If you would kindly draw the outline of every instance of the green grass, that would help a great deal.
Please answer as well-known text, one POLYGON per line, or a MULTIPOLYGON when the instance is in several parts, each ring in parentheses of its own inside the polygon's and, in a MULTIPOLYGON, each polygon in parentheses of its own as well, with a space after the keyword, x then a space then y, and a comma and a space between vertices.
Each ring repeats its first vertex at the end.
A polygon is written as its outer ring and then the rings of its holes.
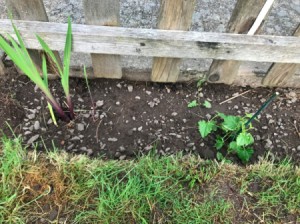
POLYGON ((287 161, 276 164, 271 161, 263 161, 257 164, 245 167, 202 160, 192 156, 184 156, 156 157, 152 155, 143 156, 134 161, 104 161, 100 159, 90 159, 84 156, 74 156, 59 152, 55 149, 45 154, 40 154, 35 151, 27 152, 21 145, 21 140, 3 139, 0 151, 0 223, 31 223, 38 222, 42 219, 54 223, 65 221, 67 223, 254 223, 262 221, 267 223, 284 222, 297 219, 300 214, 299 204, 300 170, 287 161), (255 183, 259 183, 259 189, 254 192, 251 187, 255 183), (53 209, 60 215, 51 217, 53 209))

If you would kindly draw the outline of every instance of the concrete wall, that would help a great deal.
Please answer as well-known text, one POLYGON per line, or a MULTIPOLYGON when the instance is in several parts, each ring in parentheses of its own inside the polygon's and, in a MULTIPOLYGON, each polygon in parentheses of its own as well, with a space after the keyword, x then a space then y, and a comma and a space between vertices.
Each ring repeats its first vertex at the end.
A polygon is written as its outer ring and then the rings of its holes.
MULTIPOLYGON (((235 4, 236 0, 198 0, 197 3, 196 11, 193 17, 193 22, 191 30, 195 31, 218 32, 225 32, 226 27, 235 4)), ((264 26, 262 33, 270 35, 291 35, 300 22, 300 0, 277 0, 264 26)), ((144 28, 156 28, 157 16, 159 12, 159 0, 121 0, 121 24, 123 27, 144 28)), ((44 0, 45 6, 50 22, 66 22, 69 15, 70 15, 74 23, 84 23, 84 16, 81 0, 44 0)), ((149 58, 127 56, 122 59, 124 67, 136 68, 140 69, 151 68, 152 60, 149 58)), ((183 60, 182 69, 186 70, 188 69, 202 71, 208 70, 211 60, 195 59, 188 60, 183 60)), ((84 64, 88 66, 91 65, 91 60, 89 55, 79 54, 73 54, 72 65, 79 65, 84 64)), ((254 70, 259 72, 268 70, 269 63, 256 63, 254 70)), ((7 18, 5 4, 5 0, 0 0, 0 19, 7 18)))

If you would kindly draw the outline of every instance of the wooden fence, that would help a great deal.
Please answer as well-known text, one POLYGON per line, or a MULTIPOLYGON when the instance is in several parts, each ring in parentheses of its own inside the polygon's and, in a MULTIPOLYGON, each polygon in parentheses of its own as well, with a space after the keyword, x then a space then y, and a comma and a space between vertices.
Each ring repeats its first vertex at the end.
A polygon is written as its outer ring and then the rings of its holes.
MULTIPOLYGON (((257 35, 246 35, 265 5, 266 0, 238 0, 228 25, 227 33, 215 33, 193 32, 188 31, 192 21, 196 0, 161 0, 161 8, 158 20, 158 29, 136 29, 119 27, 119 19, 120 4, 119 0, 101 0, 95 1, 83 0, 86 25, 73 24, 73 52, 91 53, 93 68, 88 70, 89 76, 93 78, 125 78, 137 80, 160 82, 171 82, 186 81, 199 77, 194 75, 187 75, 186 71, 180 72, 181 58, 207 58, 214 59, 209 70, 206 75, 209 82, 215 83, 238 84, 260 86, 283 86, 300 87, 300 77, 295 75, 300 63, 300 26, 296 27, 294 35, 290 37, 257 35), (152 71, 129 71, 121 68, 121 55, 128 55, 154 57, 152 71), (246 70, 240 67, 243 61, 268 62, 273 63, 266 75, 262 78, 256 77, 251 68, 246 70)), ((6 0, 7 9, 12 13, 16 25, 20 31, 35 63, 40 67, 41 59, 39 51, 41 48, 34 35, 39 34, 57 54, 63 50, 67 25, 58 23, 48 23, 48 18, 42 0, 6 0)), ((0 35, 10 34, 14 36, 10 20, 0 20, 0 35)), ((81 68, 73 68, 72 76, 82 76, 81 68)), ((0 60, 0 74, 4 72, 4 67, 0 60)))

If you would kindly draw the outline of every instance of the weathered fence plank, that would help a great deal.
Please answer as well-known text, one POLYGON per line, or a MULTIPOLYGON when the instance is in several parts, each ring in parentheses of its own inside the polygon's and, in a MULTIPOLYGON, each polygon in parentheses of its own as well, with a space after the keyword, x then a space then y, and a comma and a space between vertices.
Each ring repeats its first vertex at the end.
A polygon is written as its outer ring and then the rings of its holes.
POLYGON ((5 67, 1 59, 0 60, 0 76, 5 74, 5 67))
MULTIPOLYGON (((236 4, 230 20, 228 24, 227 31, 229 33, 239 33, 237 34, 247 33, 251 28, 260 12, 265 4, 266 0, 254 0, 248 1, 242 0, 238 0, 236 4)), ((208 82, 221 83, 232 84, 237 74, 239 69, 238 69, 241 63, 240 61, 232 61, 216 60, 212 62, 210 69, 208 73, 208 82)))
MULTIPOLYGON (((43 0, 25 0, 27 1, 21 0, 5 0, 6 6, 9 14, 11 14, 13 19, 19 20, 38 21, 48 22, 48 18, 44 5, 43 0)), ((35 64, 36 64, 38 68, 41 68, 42 63, 41 54, 37 51, 33 50, 29 50, 30 55, 35 64)), ((52 71, 56 71, 55 67, 53 67, 53 63, 47 63, 50 65, 50 70, 52 71)), ((55 56, 59 59, 59 62, 61 62, 60 59, 58 52, 54 52, 55 56)))
MULTIPOLYGON (((299 67, 299 64, 287 64, 277 63, 273 63, 269 71, 266 76, 263 80, 263 85, 272 87, 275 86, 280 86, 287 82, 295 73, 299 67)), ((299 23, 298 27, 294 33, 294 36, 299 37, 300 35, 300 25, 299 23)))
MULTIPOLYGON (((191 24, 196 0, 190 0, 189 1, 183 0, 162 0, 161 5, 160 15, 159 16, 158 29, 171 30, 188 30, 191 24)), ((177 58, 153 58, 152 77, 152 81, 161 82, 176 82, 180 71, 180 64, 181 60, 177 58)))
MULTIPOLYGON (((83 4, 85 13, 85 18, 86 24, 92 25, 109 26, 118 26, 120 17, 120 0, 99 0, 97 1, 83 0, 83 4)), ((122 78, 121 59, 119 55, 110 55, 92 54, 92 61, 94 72, 97 77, 106 78, 122 78)))
MULTIPOLYGON (((74 37, 73 52, 128 55, 154 57, 189 58, 207 58, 227 60, 255 61, 262 62, 300 63, 300 39, 297 37, 254 35, 255 36, 241 34, 219 33, 193 32, 167 30, 139 29, 116 27, 98 26, 73 24, 73 39, 74 37)), ((35 49, 41 49, 41 47, 36 39, 35 34, 39 34, 49 45, 51 49, 60 51, 64 49, 65 39, 67 24, 37 22, 21 21, 15 21, 16 26, 18 27, 23 37, 28 48, 35 49)), ((10 20, 0 20, 0 34, 4 34, 8 33, 14 35, 10 20)))

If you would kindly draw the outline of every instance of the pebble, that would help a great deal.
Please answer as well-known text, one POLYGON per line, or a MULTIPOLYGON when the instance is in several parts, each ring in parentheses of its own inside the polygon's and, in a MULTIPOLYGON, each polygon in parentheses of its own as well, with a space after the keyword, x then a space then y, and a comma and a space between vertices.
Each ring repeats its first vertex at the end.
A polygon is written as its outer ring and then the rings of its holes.
POLYGON ((119 82, 116 86, 121 89, 122 87, 122 86, 119 82))
POLYGON ((74 137, 69 140, 74 141, 80 141, 80 138, 77 136, 74 137))
POLYGON ((136 96, 135 99, 140 100, 142 98, 140 96, 136 96))
POLYGON ((150 91, 146 91, 147 96, 148 95, 151 95, 151 92, 150 91))
POLYGON ((98 100, 96 103, 96 107, 100 107, 104 105, 104 101, 102 100, 98 100))
POLYGON ((297 148, 298 151, 300 151, 300 144, 297 148))
POLYGON ((182 120, 184 124, 185 123, 187 122, 187 119, 184 119, 182 120))
POLYGON ((177 112, 174 112, 170 115, 175 116, 179 115, 178 114, 177 112))
POLYGON ((39 138, 39 134, 32 136, 28 141, 27 143, 28 145, 33 143, 39 138))
POLYGON ((266 139, 266 141, 265 148, 268 149, 272 148, 272 144, 273 144, 271 140, 270 139, 266 139))
POLYGON ((132 85, 128 85, 128 87, 127 87, 129 92, 132 92, 133 90, 133 86, 132 85))
POLYGON ((40 122, 39 121, 35 121, 34 125, 34 129, 37 130, 41 129, 40 128, 40 122))
POLYGON ((142 126, 137 129, 138 131, 142 131, 143 127, 142 126))
POLYGON ((93 150, 91 149, 87 149, 86 151, 88 156, 91 156, 93 154, 93 150))
POLYGON ((79 131, 83 131, 84 129, 84 124, 80 123, 78 124, 77 125, 77 130, 79 131))
POLYGON ((52 124, 53 123, 52 119, 49 119, 47 123, 48 124, 52 124))
POLYGON ((120 105, 120 102, 118 101, 117 100, 116 105, 120 105))
POLYGON ((67 150, 71 150, 74 146, 74 144, 72 144, 68 146, 67 149, 67 150))
POLYGON ((125 147, 124 146, 120 146, 119 148, 120 152, 122 152, 126 151, 125 147))
POLYGON ((121 155, 119 158, 119 160, 125 160, 126 159, 126 155, 121 155))
POLYGON ((155 105, 155 103, 151 101, 151 102, 148 103, 148 104, 152 109, 155 105))
POLYGON ((35 114, 34 113, 32 114, 27 115, 27 118, 31 120, 35 118, 35 114))
POLYGON ((27 131, 23 134, 25 135, 29 135, 33 132, 30 131, 27 131))
POLYGON ((210 120, 212 116, 209 114, 207 114, 205 115, 208 120, 210 120))
POLYGON ((108 141, 113 142, 117 142, 119 140, 116 138, 108 138, 108 141))

